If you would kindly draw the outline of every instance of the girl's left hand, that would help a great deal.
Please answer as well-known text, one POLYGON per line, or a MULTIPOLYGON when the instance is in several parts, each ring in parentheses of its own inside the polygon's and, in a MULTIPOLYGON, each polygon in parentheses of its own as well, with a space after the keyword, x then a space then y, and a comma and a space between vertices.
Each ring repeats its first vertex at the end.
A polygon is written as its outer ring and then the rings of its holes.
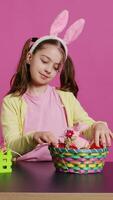
POLYGON ((97 122, 93 125, 94 137, 94 141, 97 146, 99 146, 99 142, 101 142, 101 143, 104 147, 109 146, 111 146, 111 138, 113 141, 113 134, 109 128, 108 127, 107 123, 105 122, 97 122))

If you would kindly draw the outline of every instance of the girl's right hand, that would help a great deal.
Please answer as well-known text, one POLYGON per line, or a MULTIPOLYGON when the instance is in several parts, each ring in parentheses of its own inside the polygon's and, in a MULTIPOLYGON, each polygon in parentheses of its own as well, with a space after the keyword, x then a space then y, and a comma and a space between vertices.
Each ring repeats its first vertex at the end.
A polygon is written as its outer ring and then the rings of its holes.
POLYGON ((35 141, 39 144, 48 143, 50 145, 51 144, 56 147, 57 147, 58 141, 56 137, 55 137, 53 133, 44 131, 42 132, 35 132, 33 137, 35 141))

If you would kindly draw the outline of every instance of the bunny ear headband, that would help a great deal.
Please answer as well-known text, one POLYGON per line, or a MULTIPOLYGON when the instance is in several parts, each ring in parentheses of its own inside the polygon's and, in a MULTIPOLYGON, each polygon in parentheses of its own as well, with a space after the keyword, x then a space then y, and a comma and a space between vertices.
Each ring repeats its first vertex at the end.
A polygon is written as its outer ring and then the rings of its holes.
POLYGON ((58 36, 59 33, 63 31, 67 24, 69 16, 69 14, 67 10, 63 10, 55 19, 52 24, 50 28, 50 32, 49 35, 46 35, 36 40, 33 45, 29 51, 31 53, 32 53, 34 49, 35 49, 37 45, 43 41, 50 39, 55 39, 61 42, 64 47, 66 56, 66 59, 68 54, 67 44, 69 44, 73 41, 76 40, 81 33, 84 27, 85 21, 83 18, 81 18, 74 22, 66 31, 64 35, 64 38, 63 39, 59 37, 58 36))

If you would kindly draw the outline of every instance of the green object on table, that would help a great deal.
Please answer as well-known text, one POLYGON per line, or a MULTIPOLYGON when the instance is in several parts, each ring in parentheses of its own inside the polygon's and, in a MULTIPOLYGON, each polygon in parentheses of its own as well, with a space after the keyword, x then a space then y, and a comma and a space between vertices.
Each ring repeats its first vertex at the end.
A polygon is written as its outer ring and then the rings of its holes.
POLYGON ((0 173, 11 173, 12 171, 12 153, 10 149, 7 149, 4 153, 1 149, 0 152, 0 173))

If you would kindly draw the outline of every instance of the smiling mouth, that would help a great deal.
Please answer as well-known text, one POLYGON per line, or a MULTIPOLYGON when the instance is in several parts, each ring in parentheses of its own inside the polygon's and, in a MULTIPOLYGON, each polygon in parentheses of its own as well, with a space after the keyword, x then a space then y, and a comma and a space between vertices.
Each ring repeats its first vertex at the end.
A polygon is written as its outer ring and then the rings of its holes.
POLYGON ((45 79, 50 78, 40 73, 41 77, 45 79))

